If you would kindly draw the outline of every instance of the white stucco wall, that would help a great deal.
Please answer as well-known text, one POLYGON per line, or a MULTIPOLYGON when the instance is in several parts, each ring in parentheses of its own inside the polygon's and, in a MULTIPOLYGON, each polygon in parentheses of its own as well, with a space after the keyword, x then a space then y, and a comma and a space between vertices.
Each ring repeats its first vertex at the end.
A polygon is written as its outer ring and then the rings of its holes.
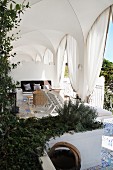
POLYGON ((20 65, 18 65, 16 69, 12 70, 11 75, 15 81, 19 81, 20 82, 22 80, 51 80, 52 82, 52 86, 56 86, 57 85, 56 78, 57 80, 56 76, 55 71, 56 70, 55 65, 48 65, 41 63, 35 62, 37 63, 33 62, 23 62, 25 63, 20 63, 20 65))
POLYGON ((103 129, 96 129, 98 130, 89 131, 81 133, 76 133, 72 134, 66 133, 59 137, 54 138, 56 139, 51 139, 49 142, 49 147, 51 148, 55 143, 60 142, 66 142, 70 143, 76 147, 79 151, 81 156, 81 170, 82 170, 99 165, 101 165, 101 151, 102 139, 103 129))

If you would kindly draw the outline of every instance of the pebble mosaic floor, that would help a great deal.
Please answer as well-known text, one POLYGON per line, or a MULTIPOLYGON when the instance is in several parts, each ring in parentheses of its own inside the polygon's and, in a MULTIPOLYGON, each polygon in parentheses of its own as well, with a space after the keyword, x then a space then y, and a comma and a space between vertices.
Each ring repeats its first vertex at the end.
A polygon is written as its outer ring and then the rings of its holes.
MULTIPOLYGON (((113 136, 113 120, 112 118, 109 122, 109 120, 106 122, 104 122, 104 132, 103 136, 107 137, 108 147, 110 144, 110 148, 112 149, 107 149, 107 146, 106 148, 102 147, 101 154, 102 160, 101 165, 100 165, 86 169, 84 170, 113 170, 113 137, 111 141, 110 141, 109 137, 113 136)), ((26 100, 26 99, 25 97, 23 101, 19 101, 18 104, 20 112, 21 114, 22 112, 24 118, 24 116, 27 117, 25 116, 30 115, 30 110, 26 100)))

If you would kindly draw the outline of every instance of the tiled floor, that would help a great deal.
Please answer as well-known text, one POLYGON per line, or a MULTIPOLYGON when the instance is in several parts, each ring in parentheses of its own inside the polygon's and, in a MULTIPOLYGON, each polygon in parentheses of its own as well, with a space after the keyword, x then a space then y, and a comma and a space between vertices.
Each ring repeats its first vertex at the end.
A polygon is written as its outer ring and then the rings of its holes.
POLYGON ((29 106, 27 103, 27 98, 25 97, 24 96, 23 100, 19 100, 17 101, 17 105, 19 108, 19 112, 18 116, 22 118, 30 117, 31 113, 29 106))
POLYGON ((55 116, 57 114, 54 109, 54 107, 52 107, 48 109, 48 107, 42 107, 40 106, 36 107, 32 105, 30 105, 29 106, 28 101, 25 95, 23 101, 19 100, 17 103, 17 104, 19 108, 19 112, 18 116, 22 118, 34 117, 41 118, 49 115, 50 112, 51 114, 51 115, 55 116))
POLYGON ((103 147, 102 147, 101 154, 102 160, 101 165, 87 169, 88 170, 113 170, 113 120, 112 118, 110 119, 106 119, 104 122, 104 130, 102 138, 102 146, 105 146, 103 147))
MULTIPOLYGON (((104 122, 104 131, 103 138, 101 139, 105 140, 104 136, 106 137, 107 135, 107 140, 105 141, 103 141, 106 147, 106 148, 102 147, 101 154, 102 160, 101 165, 95 166, 97 167, 92 167, 86 170, 113 170, 113 140, 111 138, 113 135, 113 119, 109 119, 111 120, 106 120, 108 121, 104 122), (108 148, 111 148, 109 149, 107 149, 107 148, 108 145, 108 148)), ((23 101, 18 101, 17 104, 19 107, 19 112, 21 113, 17 114, 21 117, 25 118, 30 117, 34 117, 34 114, 32 112, 32 107, 29 107, 28 102, 27 104, 27 99, 28 98, 24 97, 23 101)), ((39 113, 38 114, 39 116, 39 113)), ((42 113, 41 114, 42 116, 42 113)))

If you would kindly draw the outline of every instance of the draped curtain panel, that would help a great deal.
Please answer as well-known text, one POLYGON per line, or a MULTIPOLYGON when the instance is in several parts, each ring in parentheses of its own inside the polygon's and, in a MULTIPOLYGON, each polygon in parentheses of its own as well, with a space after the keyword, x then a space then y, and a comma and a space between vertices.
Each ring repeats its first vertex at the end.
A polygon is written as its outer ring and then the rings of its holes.
POLYGON ((105 46, 105 44, 107 36, 108 27, 110 19, 110 8, 109 8, 99 16, 97 20, 95 22, 88 35, 87 40, 86 47, 86 51, 84 65, 84 69, 85 83, 83 87, 83 94, 85 95, 81 97, 83 97, 82 100, 87 99, 89 95, 91 95, 96 84, 96 81, 99 76, 102 65, 104 52, 105 46))
POLYGON ((111 20, 109 21, 113 23, 113 4, 110 9, 112 10, 110 11, 111 13, 110 12, 111 16, 110 14, 111 18, 110 17, 111 20))
POLYGON ((78 66, 78 58, 79 58, 77 54, 77 43, 76 41, 72 36, 68 35, 67 38, 67 49, 66 47, 67 55, 68 66, 69 72, 69 76, 71 84, 74 90, 75 91, 77 92, 79 87, 78 86, 78 71, 79 73, 78 66))
POLYGON ((67 61, 67 53, 65 49, 64 55, 62 67, 61 74, 60 84, 61 88, 64 88, 64 78, 65 72, 65 68, 67 61))
POLYGON ((53 53, 48 49, 46 49, 44 56, 44 64, 48 64, 49 65, 54 64, 53 55, 53 53))
POLYGON ((58 48, 57 55, 57 76, 59 84, 60 86, 62 84, 62 80, 63 76, 62 75, 63 67, 64 63, 63 65, 64 61, 64 57, 66 48, 66 43, 67 39, 66 41, 66 35, 61 42, 58 48))

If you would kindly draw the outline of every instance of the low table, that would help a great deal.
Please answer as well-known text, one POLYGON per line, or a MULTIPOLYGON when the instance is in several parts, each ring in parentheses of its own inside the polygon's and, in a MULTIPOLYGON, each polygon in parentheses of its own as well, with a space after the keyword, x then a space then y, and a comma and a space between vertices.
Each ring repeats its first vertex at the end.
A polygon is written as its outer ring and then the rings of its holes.
POLYGON ((45 105, 48 101, 47 97, 44 92, 43 90, 37 90, 33 92, 33 103, 35 106, 39 106, 37 105, 41 106, 45 105))
POLYGON ((33 104, 33 96, 27 96, 28 104, 31 105, 33 104))

